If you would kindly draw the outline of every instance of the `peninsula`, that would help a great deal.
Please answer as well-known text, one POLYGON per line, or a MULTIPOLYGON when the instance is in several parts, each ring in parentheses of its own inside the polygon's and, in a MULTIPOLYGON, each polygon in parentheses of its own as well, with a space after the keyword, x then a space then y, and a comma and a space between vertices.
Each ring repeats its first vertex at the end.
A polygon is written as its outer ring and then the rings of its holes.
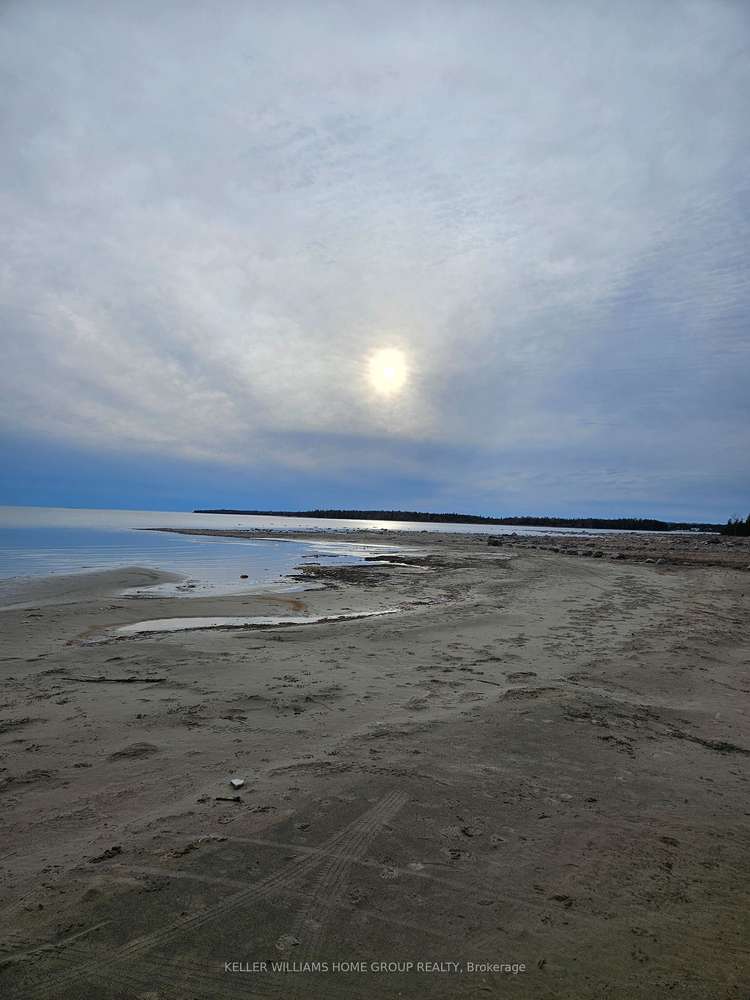
POLYGON ((376 520, 410 522, 430 522, 460 524, 480 524, 513 526, 629 530, 646 531, 682 531, 689 530, 715 532, 721 531, 724 525, 713 523, 665 521, 652 518, 640 518, 632 517, 610 518, 583 517, 569 518, 542 516, 517 516, 495 517, 469 514, 375 509, 368 510, 352 509, 315 509, 304 511, 288 511, 249 509, 222 509, 196 509, 192 513, 205 514, 222 514, 244 516, 271 516, 358 520, 376 520))

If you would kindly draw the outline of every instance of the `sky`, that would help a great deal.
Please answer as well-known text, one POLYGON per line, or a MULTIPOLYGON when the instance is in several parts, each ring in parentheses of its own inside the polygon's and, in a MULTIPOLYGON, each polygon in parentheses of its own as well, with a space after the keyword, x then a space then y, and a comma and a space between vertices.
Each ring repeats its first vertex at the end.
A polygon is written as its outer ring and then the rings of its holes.
POLYGON ((6 0, 0 7, 0 503, 134 509, 368 507, 499 514, 630 515, 718 521, 750 511, 750 115, 750 6, 742 0, 494 0, 487 2, 180 1, 6 0))

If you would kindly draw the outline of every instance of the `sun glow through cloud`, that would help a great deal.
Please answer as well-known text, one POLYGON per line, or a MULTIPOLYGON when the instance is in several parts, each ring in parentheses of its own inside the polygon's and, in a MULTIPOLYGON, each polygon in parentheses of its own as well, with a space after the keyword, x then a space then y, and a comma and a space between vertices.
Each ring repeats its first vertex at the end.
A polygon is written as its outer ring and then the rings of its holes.
POLYGON ((44 0, 0 2, 0 132, 0 322, 4 337, 0 382, 0 433, 4 460, 0 502, 86 505, 95 493, 105 506, 235 506, 243 489, 263 508, 303 503, 476 511, 623 514, 714 521, 747 514, 750 466, 736 457, 747 452, 750 291, 745 247, 750 244, 747 186, 750 4, 739 0, 578 0, 574 3, 393 3, 139 3, 44 0))
POLYGON ((403 352, 397 349, 381 349, 374 353, 369 360, 369 379, 372 386, 380 395, 389 396, 396 394, 402 389, 406 382, 408 374, 406 362, 403 352))

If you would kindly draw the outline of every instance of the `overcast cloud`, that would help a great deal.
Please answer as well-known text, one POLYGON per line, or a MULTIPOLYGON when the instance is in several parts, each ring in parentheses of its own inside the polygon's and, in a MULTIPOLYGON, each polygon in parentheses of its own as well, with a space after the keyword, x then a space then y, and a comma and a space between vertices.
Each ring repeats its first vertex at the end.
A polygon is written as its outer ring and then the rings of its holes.
MULTIPOLYGON (((25 0, 0 7, 0 294, 6 359, 0 369, 0 412, 8 439, 44 441, 77 456, 118 456, 122 467, 164 457, 205 469, 217 484, 257 473, 302 484, 289 506, 304 502, 305 477, 329 483, 332 506, 355 497, 346 484, 366 475, 388 485, 374 503, 512 513, 610 510, 724 517, 750 506, 749 181, 750 16, 747 4, 709 0, 443 3, 81 2, 25 0), (403 350, 410 374, 403 392, 378 397, 367 379, 368 356, 384 346, 403 350)), ((211 478, 197 502, 211 501, 211 478)))

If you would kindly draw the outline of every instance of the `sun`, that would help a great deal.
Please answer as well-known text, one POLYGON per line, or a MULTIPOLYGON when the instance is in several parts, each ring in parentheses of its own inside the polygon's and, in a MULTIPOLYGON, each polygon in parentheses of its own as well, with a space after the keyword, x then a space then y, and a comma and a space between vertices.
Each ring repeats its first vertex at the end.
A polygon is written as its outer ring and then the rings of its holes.
POLYGON ((369 359, 369 380, 376 392, 384 396, 390 396, 399 392, 407 381, 408 371, 405 356, 401 350, 393 348, 377 350, 369 359))

